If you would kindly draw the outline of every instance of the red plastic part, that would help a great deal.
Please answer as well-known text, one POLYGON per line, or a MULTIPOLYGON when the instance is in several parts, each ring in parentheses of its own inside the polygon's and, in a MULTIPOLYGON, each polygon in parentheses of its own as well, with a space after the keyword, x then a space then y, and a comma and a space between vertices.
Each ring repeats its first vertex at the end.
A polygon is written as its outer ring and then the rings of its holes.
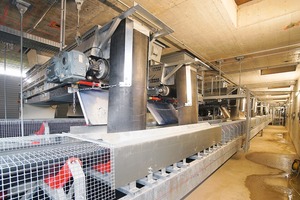
POLYGON ((72 157, 70 158, 69 158, 65 164, 64 164, 56 175, 52 176, 51 175, 45 178, 44 177, 44 182, 48 185, 53 189, 59 189, 61 188, 71 179, 72 175, 72 174, 69 168, 68 163, 69 162, 73 162, 77 161, 80 163, 81 167, 82 165, 81 161, 78 158, 72 157))
POLYGON ((106 171, 106 173, 110 173, 111 171, 110 161, 106 162, 108 163, 101 163, 93 166, 93 169, 97 171, 97 172, 101 172, 103 175, 106 171))
POLYGON ((37 131, 35 131, 35 135, 44 135, 45 129, 45 125, 43 121, 42 123, 39 130, 37 131))
POLYGON ((154 97, 149 97, 149 100, 160 101, 161 99, 162 98, 156 97, 152 96, 154 97))
POLYGON ((78 81, 77 84, 82 85, 93 87, 99 87, 102 85, 100 83, 85 81, 78 81))
MULTIPOLYGON (((38 141, 32 141, 31 144, 34 145, 39 145, 41 143, 38 141)), ((1 199, 0 198, 0 200, 1 200, 1 199)))

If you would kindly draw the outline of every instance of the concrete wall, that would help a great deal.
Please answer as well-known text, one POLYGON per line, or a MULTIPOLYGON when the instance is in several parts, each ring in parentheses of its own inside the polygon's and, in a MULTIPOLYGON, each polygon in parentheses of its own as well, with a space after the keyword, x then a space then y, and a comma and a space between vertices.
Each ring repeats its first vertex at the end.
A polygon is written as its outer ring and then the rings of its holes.
MULTIPOLYGON (((299 118, 300 112, 300 95, 299 93, 296 97, 296 92, 292 92, 292 93, 290 96, 290 101, 291 99, 290 105, 288 109, 289 110, 288 115, 289 115, 288 118, 287 124, 291 139, 294 145, 299 156, 300 156, 300 116, 299 118)), ((299 91, 300 89, 300 77, 295 85, 294 90, 295 91, 299 91)))

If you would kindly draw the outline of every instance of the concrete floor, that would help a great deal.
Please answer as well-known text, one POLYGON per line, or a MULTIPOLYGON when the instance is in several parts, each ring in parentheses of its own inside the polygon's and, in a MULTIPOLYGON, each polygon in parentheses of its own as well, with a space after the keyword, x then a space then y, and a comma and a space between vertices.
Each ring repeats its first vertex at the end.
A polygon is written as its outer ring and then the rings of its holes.
POLYGON ((254 200, 261 200, 274 199, 278 200, 282 199, 293 200, 300 200, 300 176, 291 175, 291 167, 292 163, 297 156, 294 147, 288 137, 287 130, 281 126, 268 126, 263 131, 263 135, 258 134, 256 137, 251 140, 249 152, 248 153, 238 152, 222 166, 203 183, 200 185, 185 198, 187 200, 238 200, 245 200, 249 199, 254 200))

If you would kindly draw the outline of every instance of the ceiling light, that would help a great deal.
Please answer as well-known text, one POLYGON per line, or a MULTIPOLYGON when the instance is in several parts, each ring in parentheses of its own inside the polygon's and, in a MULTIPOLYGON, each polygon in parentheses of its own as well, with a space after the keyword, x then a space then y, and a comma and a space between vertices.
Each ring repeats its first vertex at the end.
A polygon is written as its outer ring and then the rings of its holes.
POLYGON ((278 86, 273 86, 267 88, 269 89, 277 89, 286 88, 290 88, 290 85, 282 85, 278 86))
POLYGON ((286 100, 286 97, 282 98, 275 98, 272 100, 286 100))
POLYGON ((289 66, 279 67, 266 69, 262 69, 261 71, 261 75, 269 75, 271 74, 282 73, 296 71, 296 69, 297 65, 291 65, 289 66))
POLYGON ((270 96, 284 96, 282 95, 286 96, 289 94, 277 93, 275 94, 270 94, 270 96))

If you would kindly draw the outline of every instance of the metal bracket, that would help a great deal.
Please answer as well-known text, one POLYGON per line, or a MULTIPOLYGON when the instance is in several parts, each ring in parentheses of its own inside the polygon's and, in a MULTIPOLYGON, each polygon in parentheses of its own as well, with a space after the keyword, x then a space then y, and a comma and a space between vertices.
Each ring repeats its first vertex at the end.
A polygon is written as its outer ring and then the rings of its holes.
POLYGON ((177 164, 178 163, 175 163, 171 166, 167 167, 167 171, 169 172, 173 172, 177 173, 180 169, 177 164))
POLYGON ((86 189, 85 176, 83 170, 81 166, 80 161, 76 160, 74 161, 68 161, 68 167, 71 173, 74 180, 74 181, 68 193, 65 193, 64 189, 62 188, 54 189, 52 188, 43 181, 40 181, 40 187, 51 199, 56 200, 71 200, 75 194, 75 199, 82 200, 86 200, 86 189))
POLYGON ((138 183, 143 185, 150 186, 152 186, 155 182, 156 184, 156 181, 153 177, 153 173, 151 174, 149 174, 146 178, 140 179, 137 181, 138 183))
MULTIPOLYGON (((68 161, 68 165, 74 180, 73 184, 74 188, 75 198, 77 200, 85 200, 86 198, 86 188, 85 179, 85 175, 81 166, 79 162, 79 161, 75 160, 77 161, 68 161)), ((73 195, 71 195, 70 194, 71 200, 73 195)))
POLYGON ((178 64, 169 74, 164 77, 162 77, 162 84, 166 84, 166 81, 176 73, 183 65, 184 64, 178 64))
POLYGON ((189 165, 190 164, 186 163, 186 159, 183 159, 183 161, 178 163, 178 166, 181 168, 185 168, 189 166, 189 165))
POLYGON ((20 13, 22 16, 31 6, 31 4, 22 0, 17 0, 14 2, 20 13))
POLYGON ((127 194, 135 195, 138 191, 139 193, 139 190, 136 186, 136 181, 134 181, 130 183, 126 186, 122 187, 117 190, 119 190, 124 193, 127 194))
POLYGON ((161 169, 159 172, 154 173, 154 177, 161 178, 165 178, 169 176, 168 172, 167 174, 166 172, 166 168, 161 169))
POLYGON ((121 20, 122 20, 136 13, 137 13, 142 16, 143 16, 144 20, 151 22, 152 25, 155 25, 161 28, 161 29, 153 34, 152 37, 155 38, 161 37, 171 33, 174 32, 172 29, 162 22, 157 18, 141 6, 138 4, 137 4, 121 14, 117 17, 111 23, 110 27, 105 37, 99 45, 99 48, 102 49, 107 43, 118 26, 121 20))

